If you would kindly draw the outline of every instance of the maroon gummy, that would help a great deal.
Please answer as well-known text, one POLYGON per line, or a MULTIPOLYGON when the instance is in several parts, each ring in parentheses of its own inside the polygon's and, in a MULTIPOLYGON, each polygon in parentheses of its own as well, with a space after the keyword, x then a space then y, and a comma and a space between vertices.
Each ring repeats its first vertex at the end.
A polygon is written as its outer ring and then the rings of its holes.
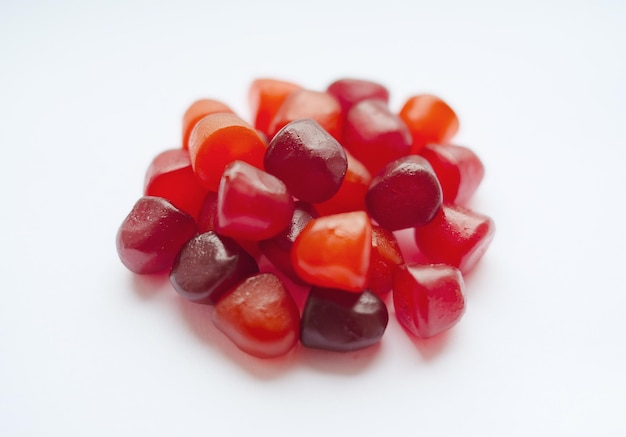
POLYGON ((415 155, 409 155, 387 164, 372 181, 366 195, 366 205, 371 217, 384 227, 392 231, 419 226, 429 222, 440 209, 442 201, 442 191, 438 180, 430 164, 422 157, 415 155))
POLYGON ((301 200, 312 203, 322 202, 330 198, 338 191, 347 171, 347 158, 343 147, 313 119, 301 119, 289 123, 276 134, 270 143, 265 156, 264 165, 266 171, 282 180, 291 194, 301 200))
POLYGON ((358 293, 335 289, 317 287, 313 287, 307 299, 301 321, 300 339, 302 344, 307 347, 333 351, 344 352, 362 349, 375 344, 381 340, 388 322, 388 311, 383 301, 375 294, 369 291, 358 293))
POLYGON ((134 273, 142 274, 157 273, 170 269, 181 247, 196 234, 197 230, 195 220, 188 214, 175 207, 168 201, 160 197, 144 196, 138 200, 119 228, 116 238, 117 252, 123 264, 134 273))
POLYGON ((210 231, 199 235, 188 242, 181 250, 175 261, 170 274, 170 281, 178 293, 186 299, 198 303, 214 305, 226 292, 250 276, 259 272, 258 266, 255 259, 233 240, 210 231))

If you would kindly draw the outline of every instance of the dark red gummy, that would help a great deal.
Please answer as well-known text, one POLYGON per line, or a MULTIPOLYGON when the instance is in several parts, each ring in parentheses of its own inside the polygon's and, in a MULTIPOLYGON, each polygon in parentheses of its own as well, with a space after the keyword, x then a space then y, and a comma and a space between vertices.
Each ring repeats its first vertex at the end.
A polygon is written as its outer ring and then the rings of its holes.
POLYGON ((393 299, 396 317, 402 326, 414 335, 423 338, 428 338, 448 330, 458 322, 465 311, 464 288, 464 282, 460 271, 454 267, 442 264, 432 265, 414 265, 402 265, 394 275, 393 299))
POLYGON ((277 235, 269 239, 259 242, 259 247, 261 251, 274 266, 295 282, 303 282, 294 269, 291 260, 291 249, 296 238, 307 224, 314 218, 318 217, 318 213, 310 204, 297 200, 291 221, 287 228, 277 235))
POLYGON ((415 237, 417 245, 421 253, 431 263, 443 263, 459 268, 462 273, 466 273, 472 269, 486 251, 494 236, 495 226, 492 219, 469 209, 458 205, 448 205, 444 204, 440 211, 430 223, 415 229, 415 237))
POLYGON ((329 85, 327 89, 328 93, 336 97, 340 104, 344 115, 345 116, 353 105, 363 100, 373 98, 388 103, 389 97, 389 92, 386 87, 378 83, 372 81, 352 78, 346 78, 337 80, 329 85))
POLYGON ((276 134, 270 143, 265 156, 264 166, 267 172, 274 175, 283 181, 292 195, 301 200, 311 203, 321 202, 330 198, 338 191, 347 171, 347 158, 343 148, 338 142, 315 121, 311 119, 299 119, 288 124, 276 134))
POLYGON ((442 201, 441 187, 431 166, 424 158, 416 155, 408 155, 386 165, 377 176, 373 179, 366 196, 366 205, 371 217, 384 227, 392 231, 419 226, 429 222, 440 208, 442 201))
POLYGON ((409 130, 402 120, 395 114, 391 112, 386 102, 376 99, 365 99, 354 105, 347 114, 343 132, 343 144, 350 153, 358 160, 365 165, 372 175, 376 175, 380 169, 390 162, 409 154, 412 142, 412 138, 409 130))
POLYGON ((370 264, 368 274, 367 289, 382 297, 391 291, 393 283, 393 273, 404 261, 398 242, 394 234, 388 230, 379 226, 372 226, 372 249, 370 257, 370 264))
POLYGON ((185 244, 176 258, 170 274, 170 280, 173 286, 180 295, 186 299, 197 303, 208 304, 214 304, 227 292, 236 285, 250 276, 259 272, 258 266, 255 259, 233 240, 219 235, 214 232, 207 232, 197 236, 185 244))
POLYGON ((388 311, 383 301, 375 294, 369 291, 354 293, 336 289, 313 287, 307 299, 302 315, 300 337, 301 343, 307 347, 333 351, 344 352, 358 350, 374 345, 381 340, 388 322, 388 311))
POLYGON ((290 221, 294 210, 293 200, 284 183, 276 177, 243 161, 232 161, 225 169, 220 181, 217 200, 217 213, 216 232, 237 239, 257 241, 273 237, 286 228, 290 221))
POLYGON ((463 204, 473 195, 482 180, 484 176, 484 166, 478 157, 471 149, 461 146, 448 144, 444 145, 436 144, 428 144, 421 150, 419 154, 427 159, 433 168, 442 187, 443 201, 449 203, 463 204))
POLYGON ((164 198, 147 196, 138 200, 119 228, 116 238, 116 245, 118 254, 123 264, 134 273, 142 274, 157 273, 170 269, 181 247, 196 234, 197 230, 193 217, 175 207, 164 198))

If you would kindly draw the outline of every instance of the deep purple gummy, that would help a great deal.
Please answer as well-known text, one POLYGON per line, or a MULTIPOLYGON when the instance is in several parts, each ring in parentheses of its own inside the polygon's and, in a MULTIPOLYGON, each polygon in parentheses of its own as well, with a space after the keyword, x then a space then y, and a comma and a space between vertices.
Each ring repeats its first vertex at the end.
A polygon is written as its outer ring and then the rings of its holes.
POLYGON ((250 276, 259 272, 257 261, 232 239, 218 235, 213 230, 205 233, 198 235, 185 244, 176 258, 170 274, 170 280, 174 288, 183 298, 198 303, 213 305, 226 293, 242 281, 250 276))
POLYGON ((259 243, 259 247, 262 252, 274 266, 294 281, 299 283, 303 282, 293 268, 291 261, 291 248, 296 238, 309 221, 319 216, 318 212, 308 202, 298 201, 295 204, 294 212, 290 223, 286 229, 279 234, 269 239, 264 240, 259 243))
POLYGON ((442 192, 440 184, 430 164, 422 157, 415 155, 409 155, 398 159, 386 165, 373 179, 366 195, 366 204, 369 214, 380 225, 392 231, 419 226, 428 223, 440 209, 442 201, 442 192))
POLYGON ((277 133, 269 144, 264 161, 265 170, 283 181, 292 195, 301 200, 312 203, 317 203, 327 200, 337 192, 345 176, 347 169, 347 158, 343 147, 313 119, 299 119, 288 124, 277 133))
POLYGON ((197 230, 195 220, 188 214, 175 207, 168 201, 160 197, 144 196, 137 201, 128 215, 121 224, 116 237, 116 245, 118 254, 123 264, 134 273, 142 274, 159 273, 170 269, 181 247, 196 234, 197 230))
POLYGON ((307 347, 340 352, 346 352, 362 349, 373 345, 381 340, 388 322, 388 311, 383 301, 375 294, 367 290, 361 293, 348 292, 343 290, 318 287, 313 287, 306 301, 301 320, 300 339, 302 344, 307 347))

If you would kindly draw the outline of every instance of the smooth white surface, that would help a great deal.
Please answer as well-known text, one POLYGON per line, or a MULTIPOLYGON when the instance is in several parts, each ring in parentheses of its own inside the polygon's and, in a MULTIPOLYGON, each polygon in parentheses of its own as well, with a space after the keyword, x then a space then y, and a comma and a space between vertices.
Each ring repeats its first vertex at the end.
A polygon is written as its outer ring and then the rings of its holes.
POLYGON ((0 3, 0 141, 3 165, 0 173, 2 284, 0 295, 0 436, 227 435, 399 435, 444 436, 625 435, 626 288, 624 284, 626 119, 626 3, 619 1, 538 2, 384 1, 368 7, 362 2, 321 1, 300 5, 294 2, 138 2, 6 1, 0 3), (245 115, 248 82, 259 76, 285 78, 319 90, 342 75, 379 80, 390 88, 395 109, 412 93, 432 92, 446 99, 459 113, 462 127, 455 142, 472 147, 483 160, 488 173, 471 206, 495 219, 498 229, 492 246, 467 282, 468 309, 462 321, 447 336, 428 342, 411 341, 392 318, 380 348, 341 356, 297 349, 285 359, 263 361, 242 355, 212 327, 206 308, 183 303, 165 281, 133 277, 119 262, 113 244, 118 225, 140 195, 144 170, 156 152, 179 145, 180 118, 187 105, 201 96, 222 99, 245 115))

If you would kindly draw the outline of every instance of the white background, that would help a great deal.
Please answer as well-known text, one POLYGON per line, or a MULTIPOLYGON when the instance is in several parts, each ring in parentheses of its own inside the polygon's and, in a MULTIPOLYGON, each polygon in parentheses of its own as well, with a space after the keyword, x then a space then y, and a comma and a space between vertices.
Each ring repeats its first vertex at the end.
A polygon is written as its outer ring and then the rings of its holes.
POLYGON ((487 2, 483 1, 366 2, 180 1, 175 5, 157 1, 4 1, 0 2, 0 175, 2 283, 0 290, 0 436, 261 435, 265 436, 404 435, 437 436, 625 435, 626 351, 625 221, 626 99, 626 3, 620 0, 487 2), (458 113, 462 124, 456 142, 475 149, 488 171, 471 207, 495 218, 496 239, 476 270, 467 279, 467 312, 451 333, 429 341, 412 341, 392 318, 380 347, 345 355, 297 349, 283 359, 264 361, 243 355, 212 327, 209 309, 182 302, 165 279, 135 278, 119 263, 113 242, 117 227, 140 195, 146 166, 157 152, 179 145, 181 115, 192 101, 203 96, 221 99, 247 117, 246 95, 249 82, 260 75, 291 80, 317 90, 342 76, 379 80, 390 88, 395 110, 411 93, 430 92, 445 98, 458 113))

